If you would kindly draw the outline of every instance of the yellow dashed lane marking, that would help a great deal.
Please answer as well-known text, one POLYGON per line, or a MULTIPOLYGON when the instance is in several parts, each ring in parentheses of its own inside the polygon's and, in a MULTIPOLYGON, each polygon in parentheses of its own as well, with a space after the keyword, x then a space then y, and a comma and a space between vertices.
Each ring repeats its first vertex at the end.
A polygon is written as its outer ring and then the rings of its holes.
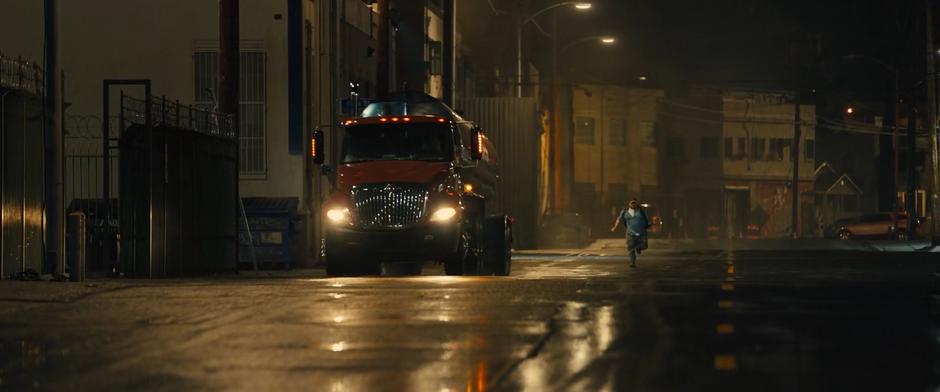
POLYGON ((724 282, 726 283, 722 283, 721 288, 722 291, 733 291, 736 289, 735 288, 734 284, 729 282, 724 282))
POLYGON ((718 303, 719 308, 722 309, 730 309, 734 307, 734 301, 730 300, 720 300, 718 303))
POLYGON ((727 273, 730 275, 734 275, 735 273, 735 268, 733 264, 729 264, 727 268, 727 273))
POLYGON ((731 355, 716 355, 714 361, 714 366, 716 370, 723 371, 733 371, 737 370, 736 356, 731 355))
POLYGON ((727 323, 722 323, 717 325, 716 330, 718 334, 732 334, 735 332, 735 328, 733 324, 727 323))

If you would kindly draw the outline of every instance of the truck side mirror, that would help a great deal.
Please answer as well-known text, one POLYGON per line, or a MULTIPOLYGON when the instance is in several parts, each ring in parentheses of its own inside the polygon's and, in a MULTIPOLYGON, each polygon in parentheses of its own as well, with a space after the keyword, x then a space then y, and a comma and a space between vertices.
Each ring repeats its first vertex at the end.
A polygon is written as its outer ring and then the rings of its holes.
POLYGON ((478 127, 473 127, 471 131, 471 148, 470 155, 473 160, 478 160, 482 159, 483 155, 483 130, 478 127))
POLYGON ((324 160, 324 136, 322 131, 318 129, 315 129, 312 134, 310 141, 310 154, 314 164, 319 165, 323 164, 324 160))

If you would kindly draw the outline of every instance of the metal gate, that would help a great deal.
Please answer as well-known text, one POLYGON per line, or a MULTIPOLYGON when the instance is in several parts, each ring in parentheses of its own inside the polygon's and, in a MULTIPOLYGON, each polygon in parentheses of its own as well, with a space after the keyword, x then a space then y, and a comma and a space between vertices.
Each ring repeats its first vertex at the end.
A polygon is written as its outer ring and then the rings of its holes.
POLYGON ((119 227, 122 271, 129 276, 149 277, 184 276, 236 270, 237 266, 237 208, 236 189, 237 183, 235 130, 232 119, 210 111, 201 110, 159 98, 151 98, 149 102, 124 96, 121 102, 121 117, 128 126, 122 130, 119 140, 120 159, 119 163, 120 197, 119 227))
MULTIPOLYGON (((87 116, 67 115, 64 124, 65 144, 64 175, 64 198, 66 213, 83 212, 86 217, 86 271, 94 273, 113 272, 116 267, 117 254, 116 241, 106 242, 107 238, 117 232, 118 223, 116 215, 106 220, 104 211, 117 211, 117 193, 113 193, 106 208, 103 195, 105 166, 103 162, 102 125, 101 117, 96 115, 87 116), (106 244, 112 248, 110 252, 105 253, 103 248, 106 244)), ((111 122, 112 126, 109 135, 119 135, 118 123, 119 116, 115 116, 111 122)), ((113 175, 109 180, 111 189, 116 189, 119 180, 113 175)), ((116 154, 109 157, 112 167, 117 167, 118 159, 116 154)))
MULTIPOLYGON (((66 116, 65 198, 69 212, 82 211, 87 215, 88 229, 86 249, 87 269, 92 272, 116 272, 131 276, 150 277, 179 276, 235 269, 236 235, 236 153, 234 125, 230 117, 163 98, 136 99, 121 92, 116 116, 107 116, 113 108, 105 107, 106 122, 100 116, 66 116)), ((146 81, 105 81, 105 93, 109 84, 150 84, 146 81)))
POLYGON ((501 178, 498 187, 498 194, 496 202, 489 212, 510 214, 516 218, 513 234, 516 248, 530 248, 535 246, 535 234, 538 228, 540 194, 539 190, 541 129, 539 123, 537 99, 531 98, 471 98, 458 101, 457 107, 465 110, 466 118, 483 128, 496 147, 496 153, 499 163, 501 178))

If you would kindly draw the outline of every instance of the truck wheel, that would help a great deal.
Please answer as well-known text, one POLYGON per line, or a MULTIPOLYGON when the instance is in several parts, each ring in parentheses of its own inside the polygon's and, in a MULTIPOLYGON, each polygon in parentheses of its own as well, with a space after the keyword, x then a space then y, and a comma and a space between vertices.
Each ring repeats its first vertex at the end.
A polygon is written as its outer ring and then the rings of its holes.
POLYGON ((469 242, 469 236, 466 234, 462 234, 459 242, 457 251, 451 256, 444 260, 444 270, 446 275, 453 276, 458 276, 463 275, 465 271, 464 264, 468 259, 470 243, 469 242))
POLYGON ((484 225, 484 262, 486 269, 499 276, 508 276, 511 271, 511 226, 509 225, 505 216, 496 216, 486 218, 484 225))

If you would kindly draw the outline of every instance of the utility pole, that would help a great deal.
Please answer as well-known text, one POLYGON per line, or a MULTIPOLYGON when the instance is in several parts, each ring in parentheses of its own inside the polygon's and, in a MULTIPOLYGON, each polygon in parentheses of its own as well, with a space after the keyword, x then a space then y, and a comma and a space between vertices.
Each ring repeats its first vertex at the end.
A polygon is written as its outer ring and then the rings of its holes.
MULTIPOLYGON (((908 154, 907 159, 908 172, 907 173, 907 188, 906 192, 907 198, 905 205, 908 214, 906 227, 913 228, 916 219, 917 207, 916 199, 917 181, 917 176, 915 168, 917 159, 916 148, 916 115, 915 96, 914 89, 911 89, 911 95, 908 101, 908 116, 907 133, 906 137, 908 154)), ((908 236, 908 240, 913 240, 915 233, 913 229, 909 229, 908 236)), ((926 215, 926 211, 918 211, 921 213, 926 215)), ((896 127, 899 125, 896 121, 896 127)))
POLYGON ((443 86, 442 91, 444 103, 451 107, 455 106, 456 56, 456 16, 457 0, 443 0, 444 15, 443 28, 443 59, 442 82, 443 86))
POLYGON ((550 132, 550 137, 549 162, 552 167, 552 172, 550 178, 550 190, 554 193, 550 200, 550 211, 560 211, 564 203, 562 195, 562 167, 561 163, 562 159, 560 123, 559 113, 560 109, 559 95, 558 91, 560 87, 561 81, 558 62, 557 16, 553 15, 552 22, 552 31, 556 33, 552 37, 552 74, 551 97, 552 106, 551 109, 552 118, 550 132))
POLYGON ((930 200, 932 221, 931 234, 931 240, 932 246, 940 246, 940 232, 938 222, 938 208, 937 197, 940 193, 940 155, 938 155, 938 137, 936 120, 937 114, 936 104, 938 103, 937 95, 935 60, 936 54, 933 41, 933 9, 931 0, 925 0, 926 30, 927 81, 927 124, 929 128, 931 155, 931 176, 932 180, 930 200))
POLYGON ((799 226, 799 171, 800 155, 801 127, 801 112, 799 96, 799 86, 797 86, 794 97, 794 136, 791 151, 791 156, 793 164, 793 170, 791 190, 792 200, 792 215, 791 219, 792 231, 792 239, 799 238, 800 233, 799 226))
POLYGON ((63 112, 59 38, 59 9, 57 0, 45 0, 44 7, 45 61, 44 67, 45 89, 45 151, 46 155, 45 188, 46 231, 45 235, 46 247, 46 265, 53 263, 55 274, 65 274, 65 254, 64 250, 65 236, 64 224, 63 187, 63 112))
POLYGON ((390 42, 391 38, 390 34, 389 5, 390 0, 377 0, 378 11, 377 28, 377 34, 378 46, 376 51, 377 61, 377 96, 381 97, 386 95, 391 91, 390 62, 390 42))
MULTIPOLYGON (((515 96, 521 98, 523 95, 523 75, 522 46, 523 24, 521 16, 517 22, 516 31, 516 65, 515 86, 515 96)), ((553 35, 553 41, 555 38, 553 35)))
POLYGON ((235 240, 234 249, 235 260, 237 263, 239 245, 237 240, 238 236, 238 218, 241 213, 241 202, 239 189, 240 161, 240 152, 241 148, 239 126, 239 58, 240 54, 239 31, 239 0, 219 0, 219 37, 220 41, 219 98, 219 109, 221 113, 231 116, 235 142, 234 189, 234 209, 233 214, 236 223, 233 227, 235 240))

